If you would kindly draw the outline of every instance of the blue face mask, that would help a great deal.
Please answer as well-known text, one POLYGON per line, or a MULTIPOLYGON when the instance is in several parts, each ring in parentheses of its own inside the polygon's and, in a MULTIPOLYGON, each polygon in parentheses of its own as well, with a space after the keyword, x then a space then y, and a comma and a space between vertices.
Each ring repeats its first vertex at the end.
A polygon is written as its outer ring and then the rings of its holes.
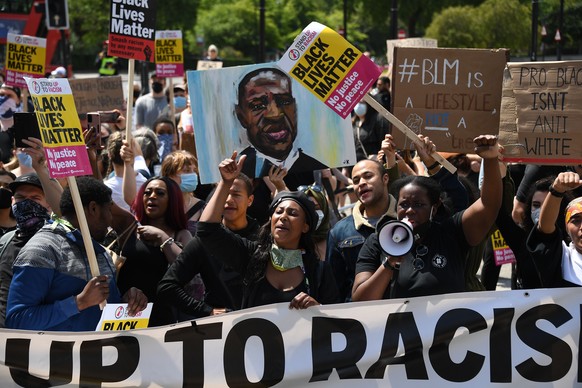
POLYGON ((532 208, 531 213, 531 218, 534 224, 538 224, 537 223, 539 220, 540 216, 541 208, 532 208))
POLYGON ((174 97, 174 106, 179 109, 181 108, 185 108, 187 104, 187 100, 186 97, 179 96, 175 96, 177 97, 174 97))
POLYGON ((185 173, 180 175, 181 180, 180 187, 181 191, 185 193, 189 193, 194 191, 197 188, 198 178, 197 174, 194 172, 190 173, 185 173))
POLYGON ((21 166, 32 168, 32 160, 31 156, 23 152, 19 152, 21 153, 17 153, 17 157, 21 166))
POLYGON ((157 136, 160 143, 160 147, 158 150, 158 154, 161 162, 171 151, 172 153, 173 135, 171 134, 162 134, 157 136))

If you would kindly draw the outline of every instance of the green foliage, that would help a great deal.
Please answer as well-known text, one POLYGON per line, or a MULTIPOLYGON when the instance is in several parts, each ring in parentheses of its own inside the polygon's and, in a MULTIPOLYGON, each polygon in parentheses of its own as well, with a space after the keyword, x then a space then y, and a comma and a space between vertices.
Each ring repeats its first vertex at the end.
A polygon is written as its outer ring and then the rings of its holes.
POLYGON ((435 17, 426 32, 426 37, 437 39, 439 47, 472 48, 485 47, 485 42, 482 37, 483 36, 482 29, 478 21, 477 11, 474 7, 466 6, 464 7, 451 7, 446 9, 435 17))
POLYGON ((526 6, 520 4, 518 0, 488 0, 477 7, 449 7, 434 17, 432 22, 427 29, 427 37, 436 38, 440 47, 477 48, 509 48, 513 54, 522 54, 528 51, 530 24, 530 12, 526 6))

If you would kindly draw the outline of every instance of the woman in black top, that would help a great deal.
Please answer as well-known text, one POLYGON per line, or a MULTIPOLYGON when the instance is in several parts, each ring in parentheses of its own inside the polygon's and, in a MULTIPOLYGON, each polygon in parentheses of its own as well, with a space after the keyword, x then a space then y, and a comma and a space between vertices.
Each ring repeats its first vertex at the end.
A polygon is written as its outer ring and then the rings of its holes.
MULTIPOLYGON (((396 181, 395 187, 398 199, 397 214, 400 220, 407 218, 413 228, 414 242, 411 252, 400 256, 391 256, 383 252, 376 234, 370 235, 361 250, 358 258, 352 296, 354 301, 430 295, 465 291, 464 267, 469 247, 478 245, 485 237, 493 224, 501 203, 502 188, 498 160, 497 137, 490 135, 475 137, 475 152, 483 158, 484 168, 484 179, 481 197, 466 209, 444 219, 437 216, 442 205, 441 196, 442 188, 432 179, 420 176, 413 176, 396 181)), ((382 219, 376 228, 381 229, 382 219)))
POLYGON ((243 275, 245 287, 243 293, 242 308, 257 306, 281 302, 290 302, 289 308, 303 309, 323 303, 334 303, 340 300, 330 267, 326 263, 318 261, 312 237, 318 218, 313 204, 303 192, 282 192, 276 195, 269 209, 270 219, 261 229, 257 241, 251 241, 236 235, 223 227, 220 221, 225 201, 232 183, 241 170, 246 156, 242 156, 238 162, 234 161, 238 153, 234 152, 230 159, 226 159, 218 165, 222 177, 213 196, 208 203, 199 221, 197 234, 206 249, 212 252, 218 258, 239 271, 243 275))

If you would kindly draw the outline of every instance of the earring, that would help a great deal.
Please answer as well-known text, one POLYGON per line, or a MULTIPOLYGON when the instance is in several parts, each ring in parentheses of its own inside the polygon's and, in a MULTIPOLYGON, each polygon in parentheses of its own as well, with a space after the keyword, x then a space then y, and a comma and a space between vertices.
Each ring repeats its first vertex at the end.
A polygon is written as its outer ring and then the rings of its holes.
POLYGON ((431 221, 432 223, 433 219, 433 215, 434 207, 435 206, 431 207, 431 209, 429 217, 429 221, 431 221))

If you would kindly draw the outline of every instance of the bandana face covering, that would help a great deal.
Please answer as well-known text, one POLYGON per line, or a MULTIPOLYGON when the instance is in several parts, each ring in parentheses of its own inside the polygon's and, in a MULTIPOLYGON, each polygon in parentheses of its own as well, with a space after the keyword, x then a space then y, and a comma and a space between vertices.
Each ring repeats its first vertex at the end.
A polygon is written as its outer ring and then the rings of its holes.
POLYGON ((36 202, 30 199, 26 199, 11 206, 16 220, 18 230, 26 234, 31 233, 35 233, 50 217, 48 210, 36 202))
POLYGON ((279 271, 286 271, 293 268, 299 267, 303 267, 302 252, 300 249, 294 250, 281 249, 276 245, 272 243, 271 252, 271 260, 273 267, 279 271))

